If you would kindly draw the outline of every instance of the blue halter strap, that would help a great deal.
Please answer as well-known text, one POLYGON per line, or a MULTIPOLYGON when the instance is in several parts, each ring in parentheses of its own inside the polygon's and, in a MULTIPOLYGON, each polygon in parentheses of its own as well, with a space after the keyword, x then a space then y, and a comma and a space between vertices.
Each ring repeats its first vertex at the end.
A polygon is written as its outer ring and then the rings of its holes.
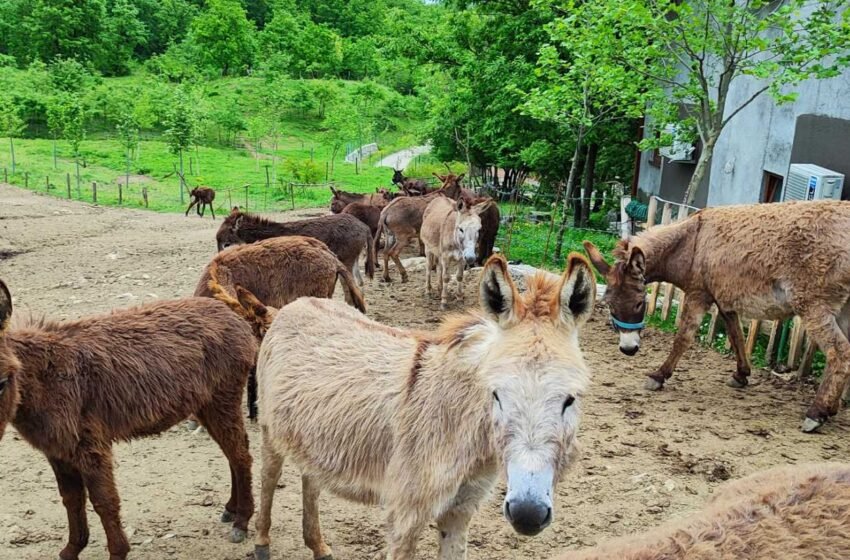
POLYGON ((629 331, 640 330, 646 326, 644 321, 637 323, 629 323, 621 321, 612 315, 610 317, 612 323, 615 327, 620 329, 629 331))

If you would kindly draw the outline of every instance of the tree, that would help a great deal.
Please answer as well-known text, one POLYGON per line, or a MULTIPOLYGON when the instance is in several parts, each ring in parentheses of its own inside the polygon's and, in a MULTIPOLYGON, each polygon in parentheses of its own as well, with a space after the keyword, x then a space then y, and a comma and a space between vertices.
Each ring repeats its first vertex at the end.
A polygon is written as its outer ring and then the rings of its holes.
POLYGON ((345 103, 339 103, 333 107, 323 121, 322 125, 324 130, 323 136, 326 144, 332 148, 332 155, 330 165, 330 171, 333 173, 335 161, 340 149, 348 142, 356 140, 361 127, 357 127, 360 116, 356 110, 351 104, 345 103))
POLYGON ((35 60, 49 62, 60 57, 77 59, 84 62, 94 62, 101 52, 102 45, 101 36, 106 11, 105 0, 32 0, 23 10, 19 33, 26 37, 26 52, 19 53, 26 63, 35 60))
POLYGON ((243 71, 251 65, 255 48, 254 39, 255 29, 252 23, 247 19, 245 10, 239 0, 208 0, 206 10, 196 17, 192 24, 192 39, 197 47, 203 64, 217 69, 224 75, 243 71))
POLYGON ((129 0, 111 0, 108 15, 104 18, 103 49, 97 63, 98 68, 107 75, 124 75, 128 74, 135 50, 146 42, 149 32, 139 17, 139 9, 129 0))
POLYGON ((139 145, 139 133, 140 127, 134 115, 132 108, 128 107, 121 112, 116 125, 116 130, 119 136, 120 141, 125 150, 125 187, 129 188, 129 177, 131 169, 132 154, 139 145))
MULTIPOLYGON (((552 4, 564 14, 562 21, 569 21, 579 11, 586 26, 584 35, 606 43, 609 48, 592 51, 593 61, 607 67, 620 66, 630 77, 628 83, 641 82, 646 88, 647 110, 650 122, 662 133, 674 124, 674 135, 679 140, 701 140, 702 149, 684 198, 685 203, 692 204, 698 187, 710 166, 716 143, 727 124, 761 95, 770 94, 778 104, 795 100, 794 87, 804 80, 834 77, 850 63, 850 30, 843 0, 789 0, 779 3, 766 0, 691 0, 684 2, 669 0, 602 0, 587 2, 555 0, 552 4), (749 79, 752 88, 741 99, 729 97, 731 83, 749 79)), ((670 144, 671 134, 664 133, 659 140, 649 139, 643 146, 670 144)), ((562 34, 561 39, 572 44, 571 37, 562 34)), ((573 45, 579 50, 583 43, 573 45)))
POLYGON ((334 82, 326 81, 319 81, 312 84, 312 95, 318 103, 318 118, 325 119, 325 110, 327 106, 331 105, 336 101, 340 94, 339 88, 334 82))
POLYGON ((16 173, 16 162, 14 148, 14 138, 19 136, 24 130, 25 124, 20 115, 20 108, 11 97, 3 96, 0 99, 0 136, 9 136, 9 142, 12 174, 16 173))
POLYGON ((81 145, 86 136, 86 108, 81 95, 73 93, 63 93, 59 102, 61 106, 61 122, 62 136, 70 145, 74 159, 77 190, 79 192, 81 187, 80 168, 80 151, 81 145))
POLYGON ((165 117, 164 124, 166 128, 164 134, 171 153, 179 156, 180 201, 182 205, 184 197, 185 182, 183 154, 194 144, 197 137, 199 116, 196 111, 194 100, 185 87, 179 87, 176 91, 170 109, 165 117))
POLYGON ((261 152, 261 144, 262 138, 269 134, 271 126, 266 117, 262 115, 256 115, 248 119, 247 126, 247 131, 248 137, 254 142, 254 155, 255 157, 257 170, 259 170, 259 163, 261 152))

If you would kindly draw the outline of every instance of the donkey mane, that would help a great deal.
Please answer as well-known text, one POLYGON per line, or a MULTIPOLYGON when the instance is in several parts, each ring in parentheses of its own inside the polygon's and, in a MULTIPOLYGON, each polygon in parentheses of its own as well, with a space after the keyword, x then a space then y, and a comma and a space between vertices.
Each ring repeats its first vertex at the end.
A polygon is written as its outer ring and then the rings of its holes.
POLYGON ((223 223, 231 227, 237 219, 241 217, 243 221, 239 226, 246 225, 246 222, 250 222, 250 225, 259 226, 263 226, 278 225, 278 223, 261 216, 240 211, 234 211, 225 218, 223 223))

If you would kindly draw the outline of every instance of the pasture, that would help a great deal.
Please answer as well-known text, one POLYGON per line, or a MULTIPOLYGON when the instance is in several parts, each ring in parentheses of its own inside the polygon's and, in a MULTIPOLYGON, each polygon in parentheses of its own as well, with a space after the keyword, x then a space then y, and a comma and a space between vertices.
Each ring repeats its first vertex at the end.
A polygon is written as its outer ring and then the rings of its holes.
MULTIPOLYGON (((598 308, 581 335, 581 346, 592 374, 592 386, 584 402, 579 438, 583 455, 557 489, 555 522, 536 538, 518 537, 500 513, 504 483, 471 522, 469 560, 551 558, 564 551, 644 529, 697 510, 721 482, 778 465, 846 458, 850 447, 850 413, 842 412, 816 435, 801 434, 798 424, 815 393, 810 386, 785 383, 760 370, 754 370, 749 387, 742 392, 725 386, 735 360, 696 345, 685 354, 675 376, 661 393, 643 391, 644 376, 662 360, 671 347, 673 335, 650 329, 644 332, 640 354, 630 359, 619 352, 604 310, 598 308)), ((66 319, 150 301, 190 295, 205 265, 215 252, 215 231, 222 220, 95 206, 40 195, 5 185, 0 187, 0 274, 15 298, 16 313, 66 319)), ((226 542, 230 526, 217 521, 229 488, 229 472, 221 452, 208 436, 176 427, 160 436, 115 445, 116 475, 125 530, 130 540, 132 559, 243 559, 253 550, 254 521, 249 526, 249 540, 239 545, 226 542)), ((0 445, 0 480, 4 489, 0 507, 0 559, 35 560, 55 556, 65 541, 67 521, 49 464, 9 427, 0 445)), ((364 290, 370 318, 393 326, 432 329, 442 314, 438 299, 425 298, 423 266, 409 265, 410 283, 367 281, 364 290)), ((340 560, 369 558, 383 546, 383 523, 380 509, 355 505, 325 493, 321 500, 324 534, 340 560)), ((310 554, 301 541, 300 477, 292 464, 287 463, 275 498, 272 534, 276 559, 309 560, 310 554)), ((81 558, 103 558, 106 537, 90 505, 91 542, 81 558)), ((255 496, 259 496, 260 436, 257 425, 248 425, 253 462, 255 496)), ((475 268, 465 283, 465 305, 477 305, 478 272, 475 268)), ((418 553, 422 559, 436 558, 434 531, 423 536, 418 553)), ((271 215, 280 221, 324 214, 325 208, 271 215)), ((334 298, 343 299, 339 287, 334 298)))

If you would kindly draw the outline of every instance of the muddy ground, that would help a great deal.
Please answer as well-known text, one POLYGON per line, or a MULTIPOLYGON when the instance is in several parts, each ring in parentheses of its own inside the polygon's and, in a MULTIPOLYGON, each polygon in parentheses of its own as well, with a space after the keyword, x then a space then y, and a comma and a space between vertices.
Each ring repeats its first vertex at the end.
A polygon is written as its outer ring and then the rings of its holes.
MULTIPOLYGON (((850 446, 850 412, 844 412, 817 436, 798 432, 799 421, 813 395, 811 387, 786 384, 764 372, 755 372, 749 389, 737 392, 724 384, 735 362, 707 349, 691 349, 665 391, 652 394, 642 391, 643 375, 661 363, 673 340, 669 334, 647 331, 640 354, 632 359, 620 354, 600 309, 582 334, 582 345, 595 377, 580 429, 584 455, 560 486, 554 525, 536 538, 518 537, 500 516, 501 487, 472 522, 469 560, 549 558, 561 550, 593 544, 606 537, 639 531, 696 510, 724 479, 736 478, 773 465, 822 460, 846 460, 850 446)), ((42 196, 0 185, 0 277, 11 287, 17 312, 70 318, 158 299, 190 295, 204 264, 215 251, 214 235, 219 222, 211 219, 91 206, 42 196)), ((226 541, 228 528, 216 520, 230 489, 227 465, 216 445, 205 435, 192 435, 179 426, 161 436, 116 446, 116 470, 124 524, 133 546, 131 559, 244 559, 253 550, 250 540, 237 546, 226 541)), ((0 445, 0 559, 32 560, 54 558, 65 542, 66 518, 49 464, 9 427, 0 445)), ((339 560, 367 558, 381 547, 381 512, 327 495, 322 500, 324 531, 339 560)), ((365 288, 371 316, 393 325, 432 328, 440 315, 438 304, 422 296, 422 272, 414 272, 408 285, 371 283, 365 288)), ((288 464, 275 500, 272 539, 276 559, 308 560, 312 557, 301 541, 299 480, 295 469, 288 464)), ((91 542, 82 559, 105 558, 105 537, 97 517, 90 508, 91 542)), ((435 558, 435 532, 422 538, 419 558, 435 558)), ((250 427, 252 451, 259 449, 258 429, 250 427)), ((467 285, 467 304, 473 304, 474 285, 467 285)), ((255 459, 255 494, 261 462, 255 459)))

